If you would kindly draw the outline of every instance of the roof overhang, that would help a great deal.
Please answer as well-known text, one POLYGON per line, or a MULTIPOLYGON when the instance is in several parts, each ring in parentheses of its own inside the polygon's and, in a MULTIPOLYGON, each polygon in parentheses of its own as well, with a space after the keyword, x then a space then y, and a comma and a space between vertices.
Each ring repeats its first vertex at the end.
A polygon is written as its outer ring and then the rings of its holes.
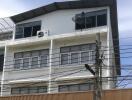
POLYGON ((119 40, 118 28, 117 11, 117 1, 115 0, 79 0, 77 1, 73 1, 57 2, 53 3, 42 7, 31 10, 14 16, 11 16, 11 20, 12 19, 14 23, 22 22, 22 21, 30 19, 46 14, 57 10, 74 9, 87 8, 102 7, 106 7, 106 6, 110 7, 110 14, 111 22, 112 32, 113 42, 115 54, 115 60, 117 68, 117 72, 120 76, 121 72, 119 69, 120 67, 120 55, 119 46, 119 42, 118 38, 119 40))

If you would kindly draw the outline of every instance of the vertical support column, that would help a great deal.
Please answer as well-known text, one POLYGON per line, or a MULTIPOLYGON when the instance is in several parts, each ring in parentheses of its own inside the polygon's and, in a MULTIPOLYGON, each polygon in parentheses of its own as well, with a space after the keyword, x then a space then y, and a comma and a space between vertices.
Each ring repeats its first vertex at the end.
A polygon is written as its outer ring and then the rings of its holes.
POLYGON ((4 82, 5 70, 5 63, 6 53, 7 49, 5 45, 4 59, 3 69, 1 81, 1 96, 4 96, 4 91, 3 93, 4 89, 4 82))
POLYGON ((10 91, 9 88, 10 90, 10 85, 7 85, 7 82, 5 80, 7 79, 5 79, 7 74, 6 69, 6 68, 8 64, 7 63, 9 62, 6 62, 7 58, 7 47, 5 46, 4 59, 3 69, 1 81, 1 96, 3 96, 10 95, 10 91), (6 84, 6 85, 5 86, 5 84, 6 84))
POLYGON ((53 50, 53 40, 51 40, 50 43, 49 58, 49 78, 48 89, 48 93, 51 93, 52 85, 52 80, 51 82, 52 78, 51 80, 52 68, 52 62, 53 50))
MULTIPOLYGON (((111 29, 111 23, 110 19, 111 21, 110 16, 110 9, 108 9, 107 18, 108 26, 107 24, 108 28, 107 39, 107 59, 108 57, 107 62, 107 67, 108 65, 107 70, 107 75, 106 73, 107 76, 105 77, 112 77, 112 59, 113 61, 112 57, 113 59, 112 55, 113 47, 112 49, 113 45, 113 41, 111 29)), ((111 89, 112 85, 111 83, 113 82, 109 81, 110 80, 112 79, 110 78, 108 78, 108 84, 107 89, 111 89)))

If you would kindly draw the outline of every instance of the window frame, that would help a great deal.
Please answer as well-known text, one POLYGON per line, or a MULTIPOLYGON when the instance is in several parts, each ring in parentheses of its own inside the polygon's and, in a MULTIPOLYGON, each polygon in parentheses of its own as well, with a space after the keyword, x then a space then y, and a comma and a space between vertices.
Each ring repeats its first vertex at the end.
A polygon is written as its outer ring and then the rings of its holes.
POLYGON ((104 26, 107 26, 108 22, 107 23, 108 19, 108 16, 107 18, 108 13, 107 9, 103 9, 101 10, 89 12, 86 12, 85 15, 84 17, 83 15, 84 19, 84 25, 83 26, 85 27, 81 28, 81 25, 79 29, 78 27, 80 25, 76 22, 77 18, 77 16, 82 17, 81 14, 83 13, 77 14, 75 16, 75 30, 80 30, 92 28, 104 26), (105 18, 106 22, 106 25, 98 25, 98 18, 97 17, 101 15, 106 15, 106 20, 105 18), (89 17, 95 17, 95 23, 94 21, 95 26, 89 27, 87 27, 87 20, 86 22, 87 18, 91 18, 89 17))
POLYGON ((14 69, 20 69, 23 70, 28 69, 32 69, 41 68, 41 57, 44 56, 46 57, 46 63, 44 67, 49 67, 49 49, 39 49, 41 50, 34 50, 28 51, 18 52, 14 53, 14 61, 13 59, 14 63, 14 69), (20 66, 20 67, 16 68, 18 67, 15 68, 15 64, 16 66, 15 61, 17 61, 17 59, 21 59, 22 60, 20 66), (33 58, 34 58, 37 57, 37 60, 36 62, 39 64, 35 66, 37 67, 33 67, 32 64, 33 58), (22 67, 24 66, 24 59, 29 59, 29 65, 28 63, 29 67, 28 65, 27 68, 22 67), (36 54, 33 54, 34 52, 35 51, 39 52, 38 53, 36 57, 36 54), (42 54, 41 55, 42 50, 45 52, 42 54), (24 55, 25 53, 25 57, 24 55))
MULTIPOLYGON (((73 51, 71 52, 70 50, 66 52, 63 53, 63 51, 61 51, 61 49, 66 48, 68 47, 61 47, 60 49, 60 66, 64 66, 73 65, 81 64, 85 64, 86 62, 90 64, 94 64, 92 63, 96 62, 91 60, 92 58, 94 61, 93 57, 93 54, 91 59, 91 57, 90 56, 91 51, 92 52, 96 53, 94 51, 95 43, 92 43, 88 44, 83 44, 77 45, 69 46, 68 45, 69 49, 74 46, 79 46, 80 47, 79 50, 75 51, 73 51), (76 63, 71 63, 72 57, 71 59, 71 55, 74 53, 78 53, 78 62, 76 63), (85 62, 82 62, 82 58, 81 55, 83 54, 80 54, 84 52, 88 52, 89 57, 88 55, 89 59, 88 57, 89 60, 85 62), (62 64, 62 57, 61 57, 63 54, 67 54, 68 56, 68 64, 62 64), (86 46, 84 45, 88 46, 88 48, 87 46, 88 50, 82 50, 82 47, 83 45, 86 46), (62 52, 62 53, 61 54, 61 52, 62 52)), ((94 53, 94 55, 95 55, 95 54, 94 53)))

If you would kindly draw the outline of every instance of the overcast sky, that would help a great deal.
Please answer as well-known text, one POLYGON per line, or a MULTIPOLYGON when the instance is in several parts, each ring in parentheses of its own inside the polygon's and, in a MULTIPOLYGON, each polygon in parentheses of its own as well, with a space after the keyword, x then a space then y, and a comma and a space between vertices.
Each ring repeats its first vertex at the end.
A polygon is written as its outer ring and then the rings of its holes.
MULTIPOLYGON (((55 2, 63 1, 65 0, 0 0, 0 18, 3 17, 7 17, 20 13, 36 8, 41 6, 57 1, 55 2)), ((131 37, 132 37, 132 0, 116 0, 118 1, 117 5, 118 9, 118 16, 119 34, 120 38, 131 37)), ((120 45, 131 45, 132 43, 131 39, 132 39, 132 38, 127 39, 120 39, 120 45)), ((122 64, 131 64, 132 66, 132 58, 128 59, 121 59, 122 64)), ((132 54, 125 54, 125 55, 126 56, 130 56, 131 55, 132 57, 132 54)), ((123 57, 124 55, 120 55, 123 57)))

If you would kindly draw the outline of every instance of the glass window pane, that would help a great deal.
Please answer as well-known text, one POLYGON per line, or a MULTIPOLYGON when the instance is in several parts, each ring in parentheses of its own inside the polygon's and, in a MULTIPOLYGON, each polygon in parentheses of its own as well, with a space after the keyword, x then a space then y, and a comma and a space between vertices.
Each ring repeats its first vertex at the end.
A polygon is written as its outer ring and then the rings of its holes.
POLYGON ((70 85, 69 87, 69 91, 79 91, 79 85, 70 85))
POLYGON ((31 63, 31 68, 37 68, 39 65, 39 61, 38 57, 33 57, 31 63))
POLYGON ((39 56, 39 50, 35 50, 31 52, 31 53, 32 58, 34 56, 39 56))
POLYGON ((77 30, 80 29, 84 29, 85 27, 85 16, 81 15, 83 14, 78 14, 77 16, 76 14, 75 20, 75 24, 76 22, 75 26, 77 30))
POLYGON ((46 93, 47 91, 47 87, 43 86, 45 87, 38 87, 38 93, 46 93))
POLYGON ((32 36, 36 36, 37 34, 37 30, 38 32, 41 28, 41 25, 36 25, 38 26, 33 26, 32 36))
POLYGON ((29 51, 25 52, 23 52, 23 58, 27 57, 31 57, 31 52, 29 51))
POLYGON ((14 62, 14 68, 16 69, 20 69, 22 65, 22 59, 15 59, 14 62))
POLYGON ((71 64, 78 63, 79 63, 79 53, 71 53, 71 64))
POLYGON ((23 61, 23 68, 25 69, 29 68, 29 66, 30 58, 24 58, 23 61))
POLYGON ((32 27, 24 27, 24 37, 31 37, 32 29, 32 27))
POLYGON ((88 51, 89 49, 89 45, 88 44, 85 44, 80 46, 81 47, 81 51, 88 51))
POLYGON ((61 65, 69 64, 68 63, 68 54, 61 54, 61 65))
POLYGON ((67 92, 68 90, 68 86, 64 86, 66 85, 62 86, 59 86, 59 92, 67 92))
POLYGON ((48 58, 49 60, 48 55, 42 55, 44 56, 40 56, 40 67, 47 67, 48 65, 48 60, 49 62, 48 58))
POLYGON ((38 93, 38 88, 36 87, 31 87, 29 88, 29 92, 30 94, 34 93, 38 93))
POLYGON ((40 52, 40 56, 45 55, 49 55, 49 49, 46 49, 38 51, 40 52))
POLYGON ((89 54, 89 52, 81 52, 81 62, 84 63, 88 63, 89 61, 89 57, 90 59, 89 54))
POLYGON ((77 46, 71 46, 70 48, 70 52, 79 51, 80 50, 80 46, 79 45, 77 46))
POLYGON ((95 63, 95 51, 91 51, 88 53, 90 53, 89 57, 90 55, 89 59, 91 63, 95 63))
POLYGON ((97 18, 97 26, 102 26, 107 25, 107 14, 102 14, 104 15, 98 15, 97 18))
POLYGON ((20 94, 20 88, 12 88, 11 90, 11 94, 20 94))
POLYGON ((89 44, 89 49, 91 50, 95 50, 96 48, 96 44, 92 43, 94 44, 89 44))
POLYGON ((80 91, 86 91, 90 90, 89 84, 80 84, 80 91))
POLYGON ((70 47, 62 47, 60 50, 61 54, 62 53, 70 52, 70 47))
POLYGON ((20 90, 20 94, 28 94, 30 92, 28 90, 30 89, 23 87, 25 88, 21 88, 20 90))
POLYGON ((15 59, 20 58, 22 58, 23 57, 22 52, 18 52, 20 53, 15 53, 14 56, 15 59))
POLYGON ((92 16, 90 17, 86 17, 86 28, 96 27, 96 16, 92 16))

